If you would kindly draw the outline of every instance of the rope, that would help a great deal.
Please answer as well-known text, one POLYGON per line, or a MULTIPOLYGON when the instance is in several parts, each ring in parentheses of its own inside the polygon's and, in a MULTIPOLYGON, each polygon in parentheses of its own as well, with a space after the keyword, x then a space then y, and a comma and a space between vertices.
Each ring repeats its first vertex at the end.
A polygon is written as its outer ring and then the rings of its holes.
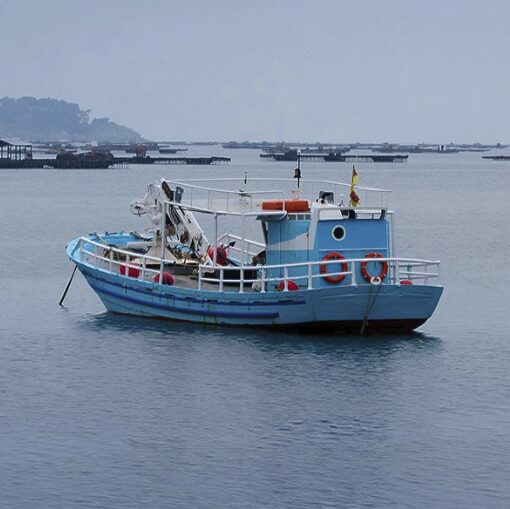
POLYGON ((371 284, 370 286, 367 304, 365 311, 363 320, 362 325, 360 331, 360 335, 364 335, 365 334, 365 330, 368 324, 368 317, 371 310, 379 293, 381 286, 382 288, 382 283, 378 285, 376 292, 372 301, 371 300, 372 289, 374 285, 371 284))

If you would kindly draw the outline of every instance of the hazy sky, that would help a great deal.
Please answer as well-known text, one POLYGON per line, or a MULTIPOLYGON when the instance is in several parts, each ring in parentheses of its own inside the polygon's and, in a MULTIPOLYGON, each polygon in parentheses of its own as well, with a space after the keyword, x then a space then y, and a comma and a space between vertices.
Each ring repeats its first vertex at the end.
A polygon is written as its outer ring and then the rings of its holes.
POLYGON ((77 103, 96 117, 104 116, 133 128, 150 139, 221 140, 277 140, 343 142, 355 141, 434 142, 510 142, 510 1, 342 0, 332 1, 226 0, 192 1, 0 0, 0 45, 1 49, 0 96, 21 96, 52 97, 77 103))

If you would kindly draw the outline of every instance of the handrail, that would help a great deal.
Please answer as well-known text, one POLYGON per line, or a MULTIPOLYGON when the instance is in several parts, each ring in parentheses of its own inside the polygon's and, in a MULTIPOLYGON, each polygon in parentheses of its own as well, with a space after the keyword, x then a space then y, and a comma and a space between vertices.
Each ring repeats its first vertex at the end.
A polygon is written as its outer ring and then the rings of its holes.
MULTIPOLYGON (((307 280, 307 289, 314 289, 313 281, 325 276, 318 271, 314 273, 313 268, 324 265, 340 264, 337 259, 327 260, 299 262, 286 264, 233 266, 209 265, 202 263, 198 265, 198 289, 201 290, 204 282, 218 284, 219 292, 223 291, 226 282, 239 284, 239 293, 243 293, 246 284, 255 283, 261 285, 260 291, 267 292, 266 285, 271 282, 284 282, 284 291, 288 291, 288 280, 307 280), (225 278, 225 272, 239 271, 239 279, 225 278), (246 271, 258 271, 257 278, 246 277, 246 271), (282 271, 283 275, 268 277, 268 271, 282 271), (303 274, 288 274, 293 269, 303 268, 303 274), (219 277, 214 277, 214 273, 218 273, 219 277)), ((98 267, 98 259, 108 263, 108 271, 113 272, 113 267, 124 265, 129 273, 129 268, 137 268, 141 270, 141 279, 145 279, 145 274, 161 274, 163 265, 175 263, 173 260, 169 260, 130 251, 92 240, 86 237, 81 237, 73 251, 79 247, 82 261, 84 254, 94 258, 94 267, 98 267), (146 266, 150 260, 161 267, 157 269, 152 269, 146 266), (108 251, 109 257, 97 253, 97 247, 108 251), (114 260, 114 253, 125 256, 126 260, 114 260), (84 243, 95 247, 95 253, 84 248, 84 243), (133 258, 140 259, 141 265, 132 263, 133 258)), ((397 285, 405 278, 417 280, 423 280, 427 285, 429 278, 440 278, 440 261, 409 258, 387 257, 369 260, 378 263, 388 263, 390 269, 388 279, 397 285), (428 267, 436 267, 436 272, 428 272, 428 267), (423 270, 413 270, 423 266, 423 270)), ((367 262, 367 258, 345 259, 349 266, 349 270, 343 271, 328 272, 329 277, 342 276, 351 276, 351 286, 357 286, 357 266, 363 262, 367 262)))
POLYGON ((242 237, 235 235, 231 233, 223 233, 218 239, 218 243, 222 243, 224 242, 229 243, 230 239, 243 242, 243 240, 246 244, 246 250, 241 249, 241 248, 234 246, 228 248, 242 254, 242 253, 252 256, 258 255, 256 254, 266 247, 263 243, 256 241, 248 239, 243 239, 242 237), (259 248, 257 252, 248 250, 249 246, 255 246, 259 248))
MULTIPOLYGON (((114 246, 98 242, 91 239, 87 237, 80 237, 80 241, 92 244, 92 245, 110 250, 117 253, 132 257, 140 258, 144 258, 148 260, 157 262, 158 264, 161 262, 161 258, 147 255, 140 253, 136 253, 132 251, 125 250, 114 246)), ((172 262, 172 260, 166 260, 165 258, 164 262, 172 262)))
MULTIPOLYGON (((283 193, 279 190, 270 190, 250 191, 225 189, 221 189, 187 184, 185 180, 177 181, 171 181, 167 180, 168 183, 178 186, 188 187, 190 188, 213 192, 243 196, 245 194, 262 194, 279 193, 283 193)), ((212 181, 216 181, 218 179, 211 179, 212 181)), ((225 178, 221 180, 226 180, 225 178)))
MULTIPOLYGON (((364 261, 373 262, 396 262, 413 263, 417 265, 421 265, 425 264, 430 265, 440 265, 440 260, 433 260, 417 259, 393 257, 369 258, 364 258, 354 258, 344 259, 347 263, 351 262, 360 263, 364 261)), ((336 259, 331 260, 325 260, 301 262, 290 263, 286 264, 268 265, 262 266, 266 269, 274 269, 287 267, 292 268, 311 265, 314 266, 326 264, 337 264, 340 262, 336 259)), ((225 270, 239 270, 240 267, 234 266, 225 266, 217 265, 213 268, 221 268, 225 270)), ((252 270, 257 267, 249 266, 245 266, 245 270, 252 270)), ((201 266, 211 269, 211 266, 202 264, 201 266)))
MULTIPOLYGON (((191 185, 193 184, 188 184, 184 181, 168 181, 166 182, 175 187, 191 188, 190 198, 189 198, 192 204, 192 191, 195 190, 207 191, 207 201, 208 203, 215 199, 211 194, 227 195, 226 199, 228 204, 229 197, 249 198, 251 203, 253 202, 253 198, 258 195, 267 195, 271 194, 284 197, 284 192, 280 190, 259 190, 247 191, 240 189, 233 190, 231 189, 219 189, 210 187, 191 185)), ((183 205, 183 202, 177 202, 174 200, 165 200, 174 205, 183 205)))
MULTIPOLYGON (((323 278, 324 274, 318 273, 314 274, 312 268, 316 266, 338 264, 338 260, 328 260, 324 261, 305 262, 286 264, 234 267, 236 266, 217 266, 213 267, 201 264, 198 269, 199 281, 199 291, 202 287, 202 282, 218 283, 221 291, 225 282, 240 284, 239 293, 243 293, 244 283, 257 283, 262 285, 259 291, 266 292, 266 284, 272 282, 284 283, 283 292, 288 291, 288 280, 307 280, 307 290, 314 289, 313 280, 323 278), (254 268, 260 270, 262 274, 256 278, 244 278, 244 272, 248 270, 253 272, 254 268), (294 274, 289 277, 289 268, 307 267, 306 274, 294 274), (240 275, 239 279, 225 278, 225 271, 239 271, 240 275), (283 269, 283 276, 268 277, 267 272, 276 269, 283 269), (219 271, 219 277, 209 277, 203 274, 219 271)), ((439 270, 440 262, 436 261, 405 258, 389 257, 388 258, 366 259, 368 258, 346 259, 345 263, 350 264, 350 270, 342 271, 328 272, 328 277, 343 276, 351 276, 351 286, 357 286, 356 277, 356 266, 365 261, 386 262, 392 266, 389 278, 394 284, 398 285, 405 279, 400 276, 403 275, 409 279, 424 279, 424 284, 428 284, 428 278, 440 278, 439 270), (437 272, 417 272, 409 269, 418 266, 428 267, 437 266, 437 272)), ((380 284, 383 282, 379 281, 372 284, 380 284)))
MULTIPOLYGON (((145 258, 152 261, 161 262, 161 258, 147 255, 126 250, 107 244, 98 242, 86 237, 80 237, 79 241, 84 242, 122 254, 136 257, 137 258, 145 258)), ((411 258, 393 257, 383 257, 369 260, 376 262, 394 262, 396 261, 408 264, 423 265, 423 264, 432 265, 440 265, 440 260, 431 260, 411 258)), ((311 265, 333 264, 338 263, 338 260, 322 260, 316 261, 299 262, 286 264, 264 265, 264 269, 273 269, 282 268, 286 266, 291 268, 295 267, 311 265)), ((216 265, 215 268, 222 268, 225 270, 239 270, 240 267, 234 266, 226 266, 216 265)), ((366 258, 345 259, 346 262, 359 262, 366 261, 366 258)), ((210 270, 210 265, 201 264, 201 266, 210 270)), ((246 266, 245 270, 253 270, 254 267, 246 266)), ((172 260, 165 260, 164 261, 171 262, 172 260)))
POLYGON ((241 241, 242 240, 243 240, 250 244, 258 246, 264 248, 265 244, 258 241, 256 241, 248 239, 242 239, 242 237, 235 235, 231 233, 223 233, 218 239, 218 241, 228 238, 241 241))
MULTIPOLYGON (((240 215, 248 215, 259 212, 257 208, 258 202, 263 196, 272 195, 283 201, 286 194, 281 190, 251 190, 243 188, 235 189, 224 189, 194 184, 204 182, 228 182, 246 186, 247 182, 279 183, 284 182, 288 184, 295 183, 294 179, 272 178, 265 179, 256 177, 245 180, 241 178, 197 179, 182 179, 178 181, 166 180, 171 187, 180 187, 190 190, 179 202, 172 200, 164 200, 172 206, 180 206, 196 212, 205 213, 240 215), (245 203, 249 209, 249 213, 245 210, 241 214, 236 206, 232 206, 232 197, 246 198, 250 200, 245 203), (197 198, 195 190, 203 193, 198 201, 206 201, 206 206, 197 205, 197 198), (221 200, 226 201, 226 207, 222 208, 218 206, 213 207, 213 203, 221 200)), ((388 196, 391 190, 356 186, 357 191, 362 194, 362 203, 373 209, 376 203, 381 208, 388 208, 388 196)), ((336 187, 348 189, 350 184, 328 180, 322 180, 300 179, 303 184, 334 186, 333 192, 341 191, 336 187)), ((275 212, 263 211, 264 215, 269 215, 275 212)), ((341 204, 343 201, 343 194, 341 194, 341 204)), ((358 207, 359 211, 366 207, 358 207)))
POLYGON ((140 280, 146 280, 146 274, 160 275, 159 280, 159 284, 164 284, 161 275, 164 264, 172 264, 174 260, 169 260, 125 250, 106 244, 94 241, 86 237, 80 237, 77 244, 73 250, 73 252, 79 247, 82 261, 85 261, 83 255, 88 255, 92 257, 94 261, 94 266, 98 269, 98 260, 108 263, 108 272, 114 272, 113 267, 118 267, 120 272, 121 265, 125 267, 126 277, 129 277, 130 269, 138 269, 140 272, 140 280), (109 257, 103 256, 97 253, 97 247, 108 251, 109 257), (155 265, 159 265, 158 269, 147 268, 147 261, 153 261, 155 265), (114 260, 114 253, 124 255, 127 260, 114 260), (84 243, 94 245, 94 252, 86 250, 83 245, 84 243), (132 263, 133 258, 141 260, 141 264, 132 263))
MULTIPOLYGON (((244 183, 244 177, 239 177, 237 178, 221 178, 207 179, 203 178, 195 179, 182 179, 178 181, 166 181, 172 184, 181 185, 198 188, 206 190, 215 190, 211 188, 191 185, 187 182, 239 182, 244 183)), ((247 177, 247 182, 279 182, 296 183, 292 178, 271 178, 247 177)), ((300 179, 301 183, 327 184, 350 188, 351 184, 327 180, 300 179)), ((393 190, 366 187, 357 185, 356 190, 389 193, 393 190)))

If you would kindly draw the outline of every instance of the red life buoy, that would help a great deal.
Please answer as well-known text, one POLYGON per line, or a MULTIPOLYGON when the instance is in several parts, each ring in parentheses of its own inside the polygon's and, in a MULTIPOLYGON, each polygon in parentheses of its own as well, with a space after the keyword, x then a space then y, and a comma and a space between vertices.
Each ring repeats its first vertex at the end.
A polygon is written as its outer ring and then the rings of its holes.
MULTIPOLYGON (((163 272, 162 277, 162 284, 165 285, 170 285, 170 286, 174 284, 174 280, 173 275, 167 272, 163 272)), ((153 279, 155 283, 159 283, 160 279, 160 274, 156 274, 153 279)))
POLYGON ((119 271, 121 275, 127 275, 128 277, 137 278, 139 277, 140 272, 139 268, 136 267, 132 265, 127 266, 126 264, 122 263, 120 266, 119 271))
POLYGON ((372 259, 383 258, 385 257, 380 253, 372 252, 367 254, 364 260, 360 263, 361 274, 365 280, 371 283, 380 284, 385 278, 387 274, 388 270, 388 263, 385 261, 380 261, 381 266, 381 270, 379 274, 375 275, 370 274, 367 269, 367 265, 372 259))
MULTIPOLYGON (((346 274, 342 274, 334 276, 329 276, 327 269, 328 264, 320 264, 320 273, 323 277, 325 281, 331 284, 338 284, 345 279, 346 274)), ((337 252, 329 252, 323 259, 323 261, 334 260, 345 260, 345 257, 341 254, 337 252)), ((348 268, 347 262, 340 261, 342 272, 347 272, 348 268)))
MULTIPOLYGON (((299 289, 298 285, 292 280, 287 280, 287 290, 290 291, 298 291, 299 289)), ((276 288, 276 290, 281 291, 283 291, 285 287, 285 283, 284 281, 280 281, 276 288)))
MULTIPOLYGON (((216 251, 216 264, 219 265, 224 266, 228 265, 227 254, 227 252, 226 247, 221 244, 217 246, 216 251)), ((214 251, 215 251, 213 246, 208 247, 208 255, 212 261, 213 259, 214 261, 214 251)))

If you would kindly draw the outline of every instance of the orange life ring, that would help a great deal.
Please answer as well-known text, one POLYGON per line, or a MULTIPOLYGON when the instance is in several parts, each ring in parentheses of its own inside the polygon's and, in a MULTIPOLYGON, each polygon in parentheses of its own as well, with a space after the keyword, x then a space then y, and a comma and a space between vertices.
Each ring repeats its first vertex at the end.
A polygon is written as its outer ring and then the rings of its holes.
POLYGON ((380 284, 385 278, 387 274, 388 270, 388 263, 385 261, 380 261, 381 267, 380 273, 374 276, 368 272, 367 267, 368 262, 372 259, 383 258, 385 257, 380 253, 372 252, 367 254, 364 260, 360 263, 361 274, 366 281, 371 283, 376 282, 376 284, 380 284))
MULTIPOLYGON (((329 276, 327 270, 328 264, 320 264, 320 273, 323 277, 325 281, 331 284, 337 284, 344 280, 346 275, 342 274, 334 276, 329 276)), ((337 252, 331 252, 324 256, 323 261, 336 260, 345 260, 345 257, 341 254, 337 252)), ((348 268, 348 265, 346 261, 341 261, 342 272, 347 272, 348 268)))

